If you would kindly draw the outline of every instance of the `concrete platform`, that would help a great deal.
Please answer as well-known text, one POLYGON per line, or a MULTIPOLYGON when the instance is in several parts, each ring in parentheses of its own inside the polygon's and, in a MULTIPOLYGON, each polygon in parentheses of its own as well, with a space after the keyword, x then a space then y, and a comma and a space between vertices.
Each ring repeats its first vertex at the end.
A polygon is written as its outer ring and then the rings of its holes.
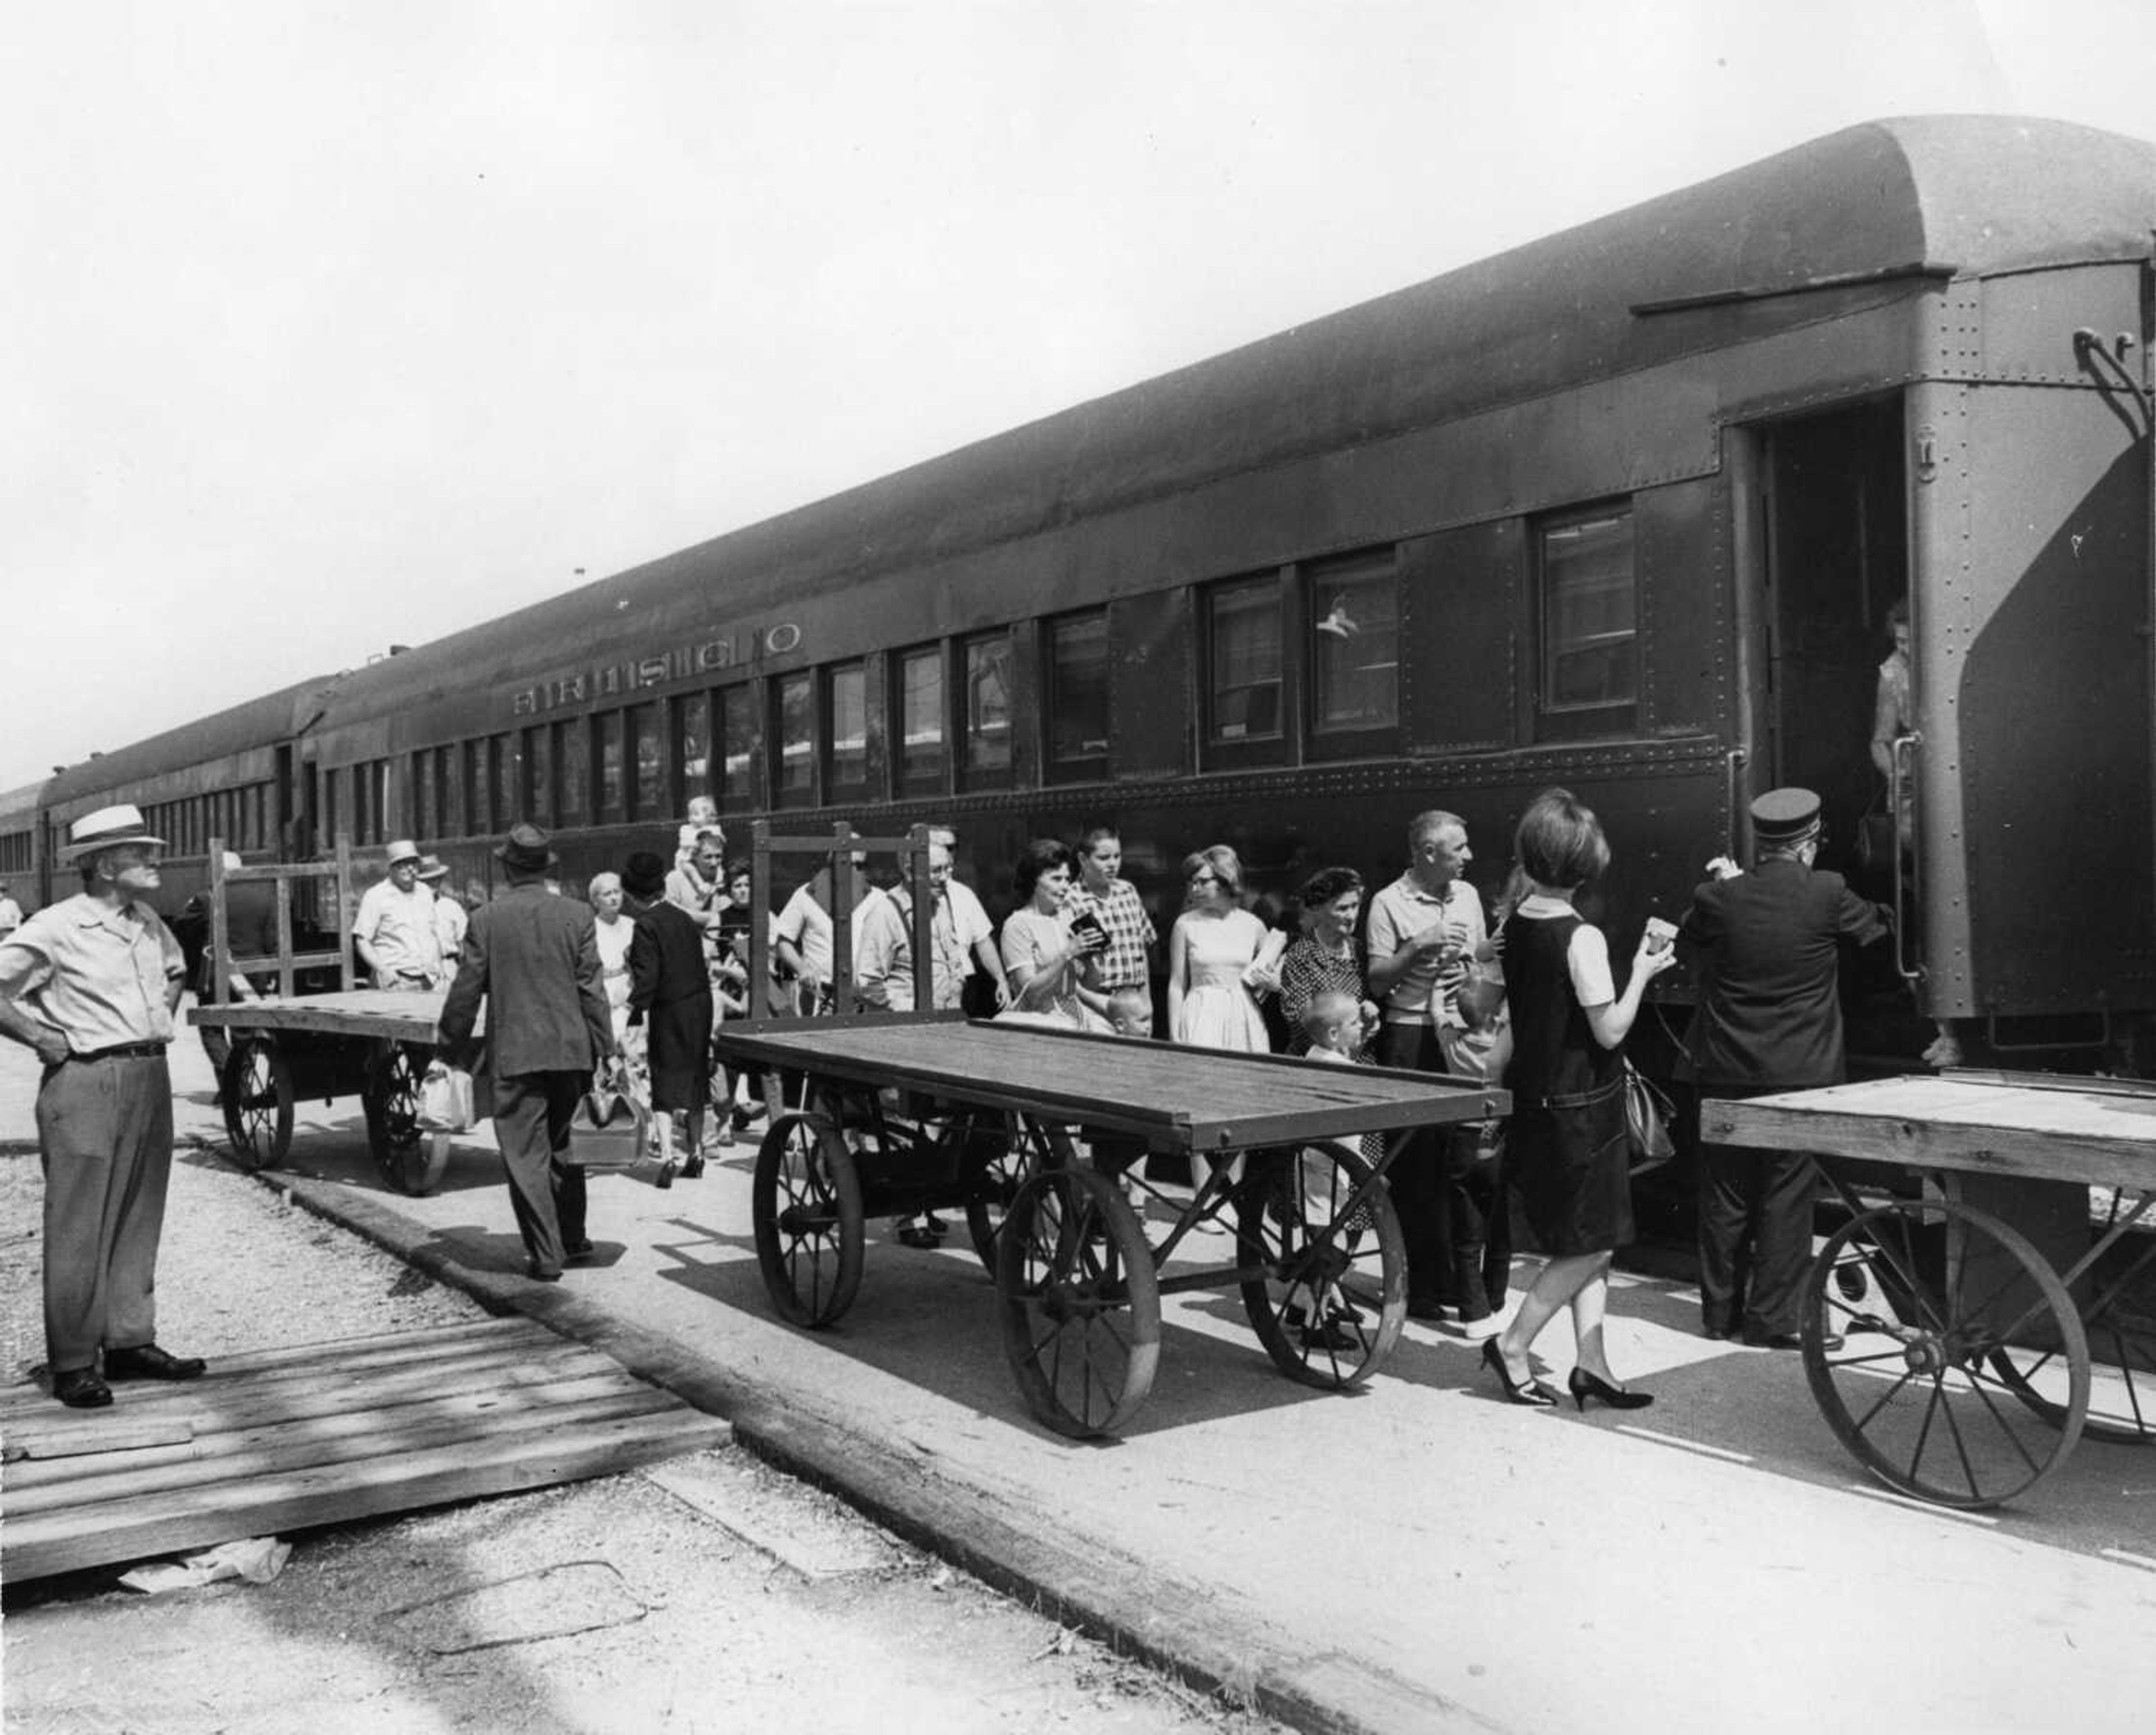
MULTIPOLYGON (((750 1235, 747 1143, 699 1180, 656 1191, 640 1167, 593 1175, 591 1226, 599 1258, 557 1286, 529 1283, 490 1140, 460 1140, 439 1191, 420 1200, 387 1194, 372 1172, 356 1103, 303 1111, 289 1169, 261 1179, 434 1273, 589 1343, 733 1423, 744 1444, 827 1483, 905 1535, 1188 1675, 1219 1683, 1307 1729, 1596 1731, 1847 1727, 1952 1730, 2143 1727, 2156 1686, 2156 1453, 2087 1441, 2026 1510, 1962 1517, 1871 1491, 1813 1408, 1797 1359, 1698 1338, 1696 1296, 1666 1280, 1625 1277, 1612 1301, 1611 1358, 1658 1402, 1629 1417, 1503 1406, 1469 1343, 1414 1323, 1388 1369, 1357 1396, 1312 1393, 1279 1377, 1228 1294, 1171 1297, 1154 1395, 1121 1439, 1074 1445, 1029 1420, 1004 1364, 990 1283, 957 1233, 942 1252, 907 1251, 874 1224, 860 1299, 836 1330, 810 1334, 779 1324, 764 1297, 750 1235)), ((29 1056, 0 1052, 0 1138, 28 1136, 29 1056)), ((182 1049, 176 1064, 184 1129, 219 1139, 206 1068, 182 1049)), ((1561 1381, 1572 1346, 1561 1323, 1540 1345, 1561 1381)))

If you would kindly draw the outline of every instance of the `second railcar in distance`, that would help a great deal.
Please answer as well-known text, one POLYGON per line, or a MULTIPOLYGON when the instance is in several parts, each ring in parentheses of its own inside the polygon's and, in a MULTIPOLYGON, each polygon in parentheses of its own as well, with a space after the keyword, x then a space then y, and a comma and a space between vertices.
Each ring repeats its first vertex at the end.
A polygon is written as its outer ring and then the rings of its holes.
POLYGON ((1708 855, 1743 847, 1749 796, 1794 781, 1826 796, 1831 866, 1881 793, 1868 750, 1887 609, 1906 600, 1914 623, 1913 720, 1897 749, 1916 815, 1899 955, 1927 1014, 1979 1021, 2000 1042, 2102 1043, 2142 1025, 2156 997, 2156 888, 2152 888, 2149 374, 2156 146, 2061 123, 1942 117, 1866 125, 1086 405, 420 647, 344 682, 292 751, 311 842, 418 834, 483 884, 490 842, 520 816, 557 829, 571 881, 654 842, 696 793, 803 830, 844 816, 876 832, 946 816, 960 828, 962 868, 996 906, 1024 838, 1110 820, 1164 931, 1188 849, 1233 842, 1268 896, 1336 860, 1382 878, 1400 865, 1408 817, 1436 806, 1466 818, 1492 889, 1512 818, 1538 787, 1568 784, 1601 811, 1618 855, 1600 898, 1620 947, 1650 910, 1677 911, 1708 855))

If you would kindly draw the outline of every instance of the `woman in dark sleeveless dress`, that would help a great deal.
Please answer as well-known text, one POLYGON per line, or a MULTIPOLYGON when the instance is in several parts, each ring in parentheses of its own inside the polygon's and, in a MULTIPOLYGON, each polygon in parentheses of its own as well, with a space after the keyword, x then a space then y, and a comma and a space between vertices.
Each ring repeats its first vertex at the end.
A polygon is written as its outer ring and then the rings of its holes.
POLYGON ((1526 1216, 1548 1260, 1504 1333, 1485 1344, 1484 1357, 1512 1403, 1551 1405, 1556 1397, 1533 1379, 1527 1352, 1557 1310, 1569 1304, 1578 1349, 1568 1389, 1581 1409, 1591 1396, 1620 1409, 1649 1404, 1650 1395, 1626 1390, 1609 1369, 1602 1342, 1612 1251, 1633 1239, 1620 1046, 1636 1017, 1646 982, 1674 961, 1669 948, 1652 950, 1644 934, 1623 993, 1614 991, 1604 936, 1572 908, 1578 890, 1607 868, 1609 848, 1594 815, 1565 790, 1549 790, 1530 804, 1515 833, 1515 859, 1532 885, 1502 929, 1503 965, 1515 1047, 1504 1081, 1514 1098, 1509 1168, 1526 1216))
POLYGON ((621 877, 632 905, 636 926, 630 942, 630 1021, 647 1026, 650 1100, 660 1147, 657 1187, 670 1188, 677 1171, 692 1180, 704 1169, 703 1132, 709 1094, 710 1048, 714 1016, 711 985, 706 965, 702 929, 694 918, 666 898, 665 864, 653 852, 632 854, 621 877), (677 1138, 685 1145, 685 1155, 676 1157, 677 1138))

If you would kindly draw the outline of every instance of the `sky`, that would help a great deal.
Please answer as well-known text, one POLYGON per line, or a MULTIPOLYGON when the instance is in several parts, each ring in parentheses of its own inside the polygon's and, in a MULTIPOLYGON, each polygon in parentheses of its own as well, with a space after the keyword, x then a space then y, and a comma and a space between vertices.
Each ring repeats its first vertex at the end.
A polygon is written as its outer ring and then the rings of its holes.
POLYGON ((1262 336, 1870 118, 1943 112, 2029 113, 2148 136, 2156 8, 2138 0, 1581 0, 846 4, 438 0, 110 4, 0 7, 0 791, 278 688, 444 634, 1262 336))

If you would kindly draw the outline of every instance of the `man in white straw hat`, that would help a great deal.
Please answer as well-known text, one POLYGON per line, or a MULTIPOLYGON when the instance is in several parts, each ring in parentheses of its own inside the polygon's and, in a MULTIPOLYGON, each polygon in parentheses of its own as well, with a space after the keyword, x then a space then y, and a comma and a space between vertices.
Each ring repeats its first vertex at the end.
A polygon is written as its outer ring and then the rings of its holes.
POLYGON ((189 1380, 205 1371, 203 1360, 172 1355, 155 1343, 154 1277, 172 1151, 172 1093, 166 1056, 186 970, 181 948, 146 898, 159 887, 162 840, 149 832, 136 806, 122 803, 77 818, 62 855, 81 871, 83 892, 41 909, 0 945, 0 1033, 34 1049, 45 1066, 35 1108, 44 1178, 44 1292, 48 1357, 55 1397, 71 1408, 101 1408, 112 1403, 108 1381, 127 1379, 189 1380))
POLYGON ((369 887, 361 899, 352 929, 361 957, 377 989, 430 988, 440 985, 444 975, 439 939, 435 925, 434 892, 419 880, 424 859, 414 842, 399 839, 388 847, 388 878, 369 887))

